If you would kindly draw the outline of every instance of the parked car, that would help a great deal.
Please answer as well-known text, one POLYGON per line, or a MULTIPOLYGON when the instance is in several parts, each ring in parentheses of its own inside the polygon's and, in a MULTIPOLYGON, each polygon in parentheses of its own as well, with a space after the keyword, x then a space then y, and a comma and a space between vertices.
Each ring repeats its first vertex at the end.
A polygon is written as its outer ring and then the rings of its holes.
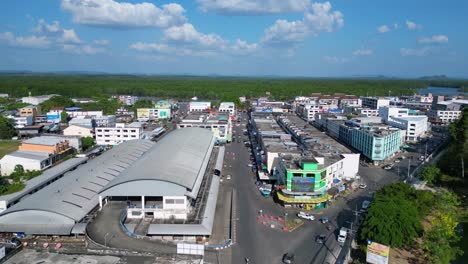
POLYGON ((386 170, 391 170, 393 167, 393 165, 389 164, 390 165, 386 165, 382 168, 386 170))
POLYGON ((365 184, 360 184, 359 187, 360 189, 364 189, 368 186, 365 184))
POLYGON ((317 236, 315 241, 317 242, 315 243, 324 244, 326 240, 326 235, 324 234, 319 235, 317 236))
POLYGON ((282 261, 285 264, 293 264, 294 262, 294 254, 289 253, 285 253, 283 256, 282 261))
POLYGON ((393 162, 398 163, 402 160, 398 159, 394 159, 396 160, 393 162))
POLYGON ((338 243, 344 243, 346 241, 347 235, 347 229, 343 227, 342 227, 339 232, 337 239, 338 243))
POLYGON ((361 209, 361 211, 365 212, 365 210, 366 212, 371 202, 367 200, 366 200, 364 201, 363 201, 361 209))
POLYGON ((425 160, 425 156, 420 156, 419 159, 420 161, 424 161, 425 160))
POLYGON ((226 178, 227 180, 231 180, 231 175, 227 175, 226 178))
POLYGON ((312 215, 308 213, 303 212, 299 212, 297 215, 297 217, 304 219, 311 220, 315 220, 315 217, 312 215))

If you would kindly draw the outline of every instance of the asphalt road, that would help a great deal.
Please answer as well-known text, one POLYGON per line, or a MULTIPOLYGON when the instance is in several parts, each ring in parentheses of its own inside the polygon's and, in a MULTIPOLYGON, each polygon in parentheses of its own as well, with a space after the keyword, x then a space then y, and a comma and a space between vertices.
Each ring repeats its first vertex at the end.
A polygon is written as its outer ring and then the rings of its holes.
MULTIPOLYGON (((364 200, 371 200, 374 192, 387 184, 398 181, 402 181, 407 177, 408 162, 410 166, 410 173, 422 162, 417 159, 425 150, 425 144, 415 144, 416 151, 398 154, 391 162, 396 158, 403 155, 406 159, 396 164, 392 170, 386 171, 379 167, 366 166, 360 166, 359 173, 361 177, 361 182, 367 184, 367 188, 357 190, 345 197, 333 202, 333 205, 329 208, 313 212, 317 219, 323 216, 327 216, 335 226, 335 230, 327 231, 324 225, 316 221, 306 221, 303 226, 292 232, 286 232, 264 226, 258 223, 256 218, 260 209, 265 213, 281 217, 286 211, 290 217, 294 217, 298 209, 286 209, 273 202, 272 198, 264 198, 257 189, 255 185, 256 177, 248 165, 249 162, 250 150, 244 146, 242 142, 248 136, 243 136, 242 131, 245 127, 245 121, 239 126, 234 126, 237 141, 227 146, 227 156, 225 160, 226 172, 232 176, 230 186, 238 191, 237 206, 237 231, 237 242, 232 248, 232 263, 245 263, 245 258, 249 258, 250 263, 281 263, 282 255, 287 252, 295 254, 295 263, 324 263, 327 255, 337 244, 336 237, 341 227, 351 228, 351 223, 356 219, 354 211, 360 209, 364 200), (320 234, 326 234, 328 238, 325 244, 319 244, 315 242, 315 237, 320 234), (241 135, 240 141, 237 135, 241 135)), ((428 144, 435 146, 434 140, 430 140, 428 144)), ((357 217, 363 217, 360 212, 357 217)))

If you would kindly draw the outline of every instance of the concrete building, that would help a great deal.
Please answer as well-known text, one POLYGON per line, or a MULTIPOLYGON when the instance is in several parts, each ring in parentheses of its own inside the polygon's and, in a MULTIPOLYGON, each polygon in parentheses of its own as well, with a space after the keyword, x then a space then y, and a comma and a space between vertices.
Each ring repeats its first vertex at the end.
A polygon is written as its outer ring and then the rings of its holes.
POLYGON ((8 118, 10 118, 14 120, 14 124, 15 128, 22 128, 26 126, 29 126, 33 124, 33 120, 34 120, 32 115, 28 115, 30 116, 8 116, 8 118))
POLYGON ((143 137, 143 130, 142 123, 134 122, 130 124, 117 123, 114 127, 99 127, 95 129, 96 141, 97 145, 117 145, 123 142, 131 140, 142 139, 143 137))
POLYGON ((211 107, 211 102, 204 102, 193 101, 189 102, 189 112, 202 112, 210 109, 211 107))
POLYGON ((409 116, 409 109, 404 108, 390 107, 381 107, 379 110, 379 115, 384 123, 401 129, 406 131, 406 141, 415 142, 424 137, 428 129, 428 116, 409 116))
POLYGON ((377 110, 381 107, 388 106, 390 105, 390 101, 391 100, 380 97, 363 97, 361 98, 362 102, 362 107, 364 108, 377 109, 377 110))
POLYGON ((98 116, 94 117, 94 122, 95 122, 97 127, 111 127, 115 126, 116 122, 116 116, 114 115, 104 115, 102 116, 98 116))
POLYGON ((28 116, 32 116, 34 120, 37 115, 41 113, 40 108, 39 106, 30 105, 19 109, 19 115, 22 117, 28 116))
POLYGON ((51 108, 49 112, 47 114, 46 112, 47 122, 52 123, 57 123, 61 122, 61 115, 64 110, 64 108, 62 107, 53 107, 55 108, 51 108))
POLYGON ((0 98, 8 98, 9 96, 9 94, 5 93, 0 93, 0 98))
POLYGON ((63 130, 63 135, 68 136, 91 137, 94 137, 94 129, 92 128, 87 127, 78 125, 71 125, 69 126, 63 130))
POLYGON ((375 117, 379 115, 379 111, 378 109, 362 108, 358 108, 354 110, 360 115, 366 116, 369 117, 375 117))
POLYGON ((236 115, 236 111, 235 104, 232 102, 221 102, 218 111, 221 113, 229 113, 230 116, 234 116, 236 115))
POLYGON ((52 94, 50 95, 32 96, 31 95, 27 97, 22 97, 21 102, 26 103, 33 105, 38 105, 46 101, 55 96, 59 96, 60 95, 52 94))
POLYGON ((143 140, 126 141, 82 165, 66 164, 68 168, 60 168, 43 177, 39 176, 37 183, 28 185, 27 188, 37 187, 31 195, 26 196, 22 193, 1 200, 11 201, 15 198, 18 202, 9 205, 0 215, 0 232, 21 232, 34 235, 59 235, 84 234, 89 220, 87 216, 105 205, 107 201, 117 200, 126 200, 129 204, 118 209, 125 212, 123 220, 126 229, 133 233, 137 222, 143 217, 150 221, 145 232, 147 236, 173 236, 192 241, 209 237, 212 233, 215 210, 219 187, 219 177, 213 174, 213 168, 222 168, 224 148, 214 149, 213 133, 202 129, 193 128, 173 131, 157 143, 143 140))
POLYGON ((90 103, 95 103, 96 101, 90 98, 72 98, 72 101, 75 103, 87 104, 90 103))
POLYGON ((14 172, 16 165, 21 165, 25 171, 43 170, 49 167, 53 164, 52 159, 47 152, 25 151, 19 150, 5 155, 0 161, 0 170, 2 176, 8 176, 14 172))
POLYGON ((94 119, 90 117, 84 116, 78 116, 73 118, 68 122, 69 127, 70 126, 75 125, 83 127, 91 128, 95 128, 96 127, 96 123, 94 119))
POLYGON ((298 206, 303 205, 308 209, 319 209, 327 205, 327 201, 331 198, 326 191, 330 188, 343 186, 344 181, 354 179, 358 172, 360 154, 353 153, 347 148, 308 124, 296 116, 292 115, 286 115, 278 118, 278 124, 293 136, 294 140, 300 144, 303 151, 302 156, 284 154, 282 157, 279 174, 283 176, 283 180, 279 180, 279 184, 284 184, 286 188, 281 188, 281 192, 277 192, 277 198, 286 206, 298 206))
POLYGON ((444 101, 442 96, 442 98, 435 97, 434 100, 430 110, 429 109, 428 115, 430 122, 435 123, 450 123, 455 121, 461 118, 461 114, 463 109, 468 105, 468 100, 461 100, 457 99, 444 101))
POLYGON ((352 130, 351 145, 352 147, 360 152, 366 157, 377 165, 391 157, 397 152, 398 152, 402 143, 402 132, 400 129, 379 125, 368 125, 357 129, 347 128, 352 130))
POLYGON ((42 152, 47 153, 51 155, 55 155, 62 154, 70 150, 71 146, 69 141, 65 138, 57 136, 43 136, 41 137, 35 137, 22 141, 22 144, 17 148, 21 151, 25 151, 42 152))
POLYGON ((84 111, 80 108, 78 107, 72 107, 64 109, 70 118, 81 117, 89 117, 93 118, 101 116, 103 116, 103 111, 84 111))
POLYGON ((232 123, 230 118, 228 114, 219 114, 197 113, 190 113, 176 125, 178 129, 183 128, 197 127, 211 130, 214 136, 214 140, 218 143, 226 143, 232 141, 232 123))
POLYGON ((139 122, 158 121, 156 120, 166 119, 170 119, 172 116, 171 110, 171 106, 169 105, 157 105, 158 108, 138 108, 137 111, 137 119, 139 122))
POLYGON ((112 98, 114 98, 121 102, 123 104, 128 105, 126 106, 131 106, 135 104, 138 100, 138 98, 137 96, 125 95, 119 95, 115 96, 112 96, 112 98))

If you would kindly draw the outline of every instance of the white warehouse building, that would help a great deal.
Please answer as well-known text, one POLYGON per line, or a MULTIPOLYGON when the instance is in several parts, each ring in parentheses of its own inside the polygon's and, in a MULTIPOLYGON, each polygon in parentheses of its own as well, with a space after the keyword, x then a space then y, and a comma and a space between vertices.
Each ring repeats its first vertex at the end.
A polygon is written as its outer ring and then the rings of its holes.
POLYGON ((391 107, 379 107, 379 115, 384 123, 394 127, 396 127, 406 131, 406 141, 411 142, 415 142, 425 135, 429 127, 428 124, 428 116, 409 116, 409 109, 405 108, 391 107))

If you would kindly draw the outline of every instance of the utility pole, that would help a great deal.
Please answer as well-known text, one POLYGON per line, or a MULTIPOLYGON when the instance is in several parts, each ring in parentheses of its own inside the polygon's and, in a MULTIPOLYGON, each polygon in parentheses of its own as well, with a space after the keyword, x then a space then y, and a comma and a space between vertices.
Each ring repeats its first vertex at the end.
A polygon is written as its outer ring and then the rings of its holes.
POLYGON ((426 161, 427 157, 427 142, 426 140, 425 149, 424 161, 426 161))
POLYGON ((461 159, 462 174, 462 178, 464 178, 464 152, 462 152, 461 159))
POLYGON ((409 181, 410 175, 410 171, 411 161, 408 157, 408 170, 407 175, 409 181))

